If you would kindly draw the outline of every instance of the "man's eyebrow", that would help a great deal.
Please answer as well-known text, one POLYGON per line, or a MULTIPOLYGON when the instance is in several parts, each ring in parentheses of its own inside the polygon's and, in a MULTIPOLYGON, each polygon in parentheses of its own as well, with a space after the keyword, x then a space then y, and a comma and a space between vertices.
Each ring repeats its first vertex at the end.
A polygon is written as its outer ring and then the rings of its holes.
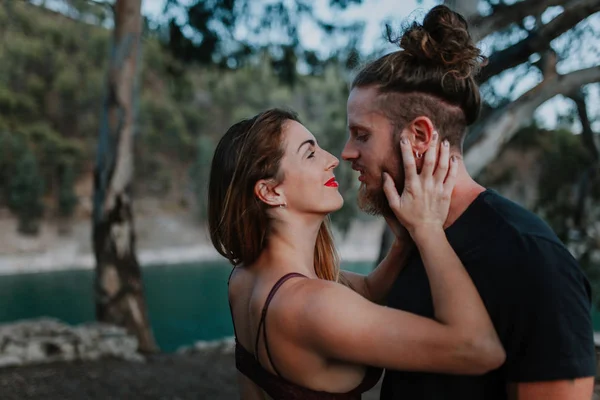
POLYGON ((302 147, 303 146, 306 144, 310 144, 311 146, 315 146, 315 141, 311 139, 309 139, 300 144, 297 151, 298 153, 302 147))
POLYGON ((362 130, 367 130, 368 128, 362 124, 353 122, 348 125, 348 128, 350 131, 359 129, 362 130))

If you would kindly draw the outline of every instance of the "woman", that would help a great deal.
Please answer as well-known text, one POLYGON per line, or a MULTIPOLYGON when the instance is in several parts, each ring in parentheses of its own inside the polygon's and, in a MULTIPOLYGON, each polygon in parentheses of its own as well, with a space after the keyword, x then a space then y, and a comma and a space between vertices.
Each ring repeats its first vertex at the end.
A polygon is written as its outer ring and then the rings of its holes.
POLYGON ((232 126, 218 144, 212 163, 209 190, 209 221, 212 243, 234 266, 229 285, 229 296, 236 339, 236 362, 243 399, 263 399, 265 393, 273 399, 357 399, 377 382, 382 368, 450 373, 481 374, 498 367, 504 362, 504 353, 485 308, 471 280, 447 241, 442 227, 447 215, 456 172, 456 163, 450 160, 448 143, 439 144, 439 159, 435 168, 437 152, 427 151, 423 169, 418 175, 410 145, 403 140, 401 146, 406 176, 406 189, 400 197, 390 177, 384 174, 384 188, 391 208, 407 230, 423 258, 436 304, 436 321, 375 304, 385 297, 411 247, 410 238, 400 235, 386 259, 368 277, 341 272, 326 216, 342 207, 343 200, 337 189, 334 172, 339 160, 319 147, 315 138, 291 112, 273 109, 232 126))

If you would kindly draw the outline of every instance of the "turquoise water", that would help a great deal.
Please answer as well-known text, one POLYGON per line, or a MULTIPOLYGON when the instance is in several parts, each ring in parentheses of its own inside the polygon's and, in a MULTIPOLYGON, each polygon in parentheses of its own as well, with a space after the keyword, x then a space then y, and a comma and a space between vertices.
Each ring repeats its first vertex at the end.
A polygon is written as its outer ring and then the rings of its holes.
MULTIPOLYGON (((163 267, 145 267, 143 273, 150 319, 157 342, 163 351, 170 352, 181 346, 189 345, 199 340, 213 340, 233 335, 233 331, 227 301, 227 279, 231 269, 227 263, 214 262, 163 267)), ((48 316, 57 318, 71 324, 94 321, 93 284, 93 271, 74 270, 47 273, 0 276, 0 322, 9 322, 21 319, 48 316)), ((344 269, 365 273, 371 269, 372 263, 348 263, 343 265, 344 269)), ((600 313, 594 312, 594 327, 596 331, 600 330, 600 313)))
MULTIPOLYGON (((143 269, 143 276, 150 320, 156 340, 163 351, 173 351, 181 346, 189 345, 198 340, 212 340, 232 335, 233 331, 227 301, 227 279, 232 267, 222 262, 214 262, 163 267, 147 267, 143 269)), ((45 273, 2 276, 0 282, 0 323, 43 316, 55 317, 70 324, 94 321, 93 285, 93 271, 85 270, 75 270, 45 273)), ((347 263, 342 268, 358 272, 368 272, 372 266, 370 263, 347 263)))

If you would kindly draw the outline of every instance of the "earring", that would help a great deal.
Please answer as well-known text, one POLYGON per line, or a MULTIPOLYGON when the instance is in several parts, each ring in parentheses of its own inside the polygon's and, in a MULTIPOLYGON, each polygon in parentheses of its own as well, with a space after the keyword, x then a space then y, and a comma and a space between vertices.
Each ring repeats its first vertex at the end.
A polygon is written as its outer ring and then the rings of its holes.
POLYGON ((280 204, 279 207, 281 208, 285 208, 287 206, 284 202, 284 204, 280 204))
POLYGON ((421 155, 417 150, 415 153, 415 157, 418 159, 420 159, 422 157, 422 153, 421 155))

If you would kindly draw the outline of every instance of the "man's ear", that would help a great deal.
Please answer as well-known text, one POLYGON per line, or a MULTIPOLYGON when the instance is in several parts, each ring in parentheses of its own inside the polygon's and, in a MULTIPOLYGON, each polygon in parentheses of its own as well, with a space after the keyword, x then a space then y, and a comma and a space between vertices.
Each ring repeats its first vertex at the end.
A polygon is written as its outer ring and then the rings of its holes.
POLYGON ((260 179, 255 185, 254 189, 254 193, 259 200, 270 206, 275 207, 281 206, 286 204, 285 200, 285 196, 283 194, 283 189, 272 179, 260 179))
POLYGON ((412 143, 414 151, 417 151, 421 154, 423 154, 429 149, 433 135, 435 131, 435 128, 432 122, 429 118, 424 116, 421 116, 416 118, 411 122, 410 127, 411 133, 413 137, 413 143, 412 143))

